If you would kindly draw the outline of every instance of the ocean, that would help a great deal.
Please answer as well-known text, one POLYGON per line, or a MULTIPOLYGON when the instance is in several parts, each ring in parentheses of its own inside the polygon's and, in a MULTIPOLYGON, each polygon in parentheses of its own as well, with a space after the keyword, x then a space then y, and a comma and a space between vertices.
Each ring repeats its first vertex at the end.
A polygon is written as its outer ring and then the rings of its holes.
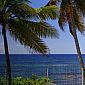
MULTIPOLYGON (((48 68, 48 74, 49 78, 56 82, 57 85, 81 85, 81 71, 77 56, 76 54, 51 54, 47 55, 35 54, 10 54, 10 58, 12 71, 12 76, 15 77, 19 76, 26 77, 31 77, 33 73, 34 74, 37 75, 39 78, 43 76, 46 76, 47 75, 46 71, 48 68)), ((4 76, 5 74, 5 55, 1 54, 0 55, 0 76, 4 76)), ((85 56, 83 53, 82 57, 83 55, 83 59, 85 62, 85 56)))

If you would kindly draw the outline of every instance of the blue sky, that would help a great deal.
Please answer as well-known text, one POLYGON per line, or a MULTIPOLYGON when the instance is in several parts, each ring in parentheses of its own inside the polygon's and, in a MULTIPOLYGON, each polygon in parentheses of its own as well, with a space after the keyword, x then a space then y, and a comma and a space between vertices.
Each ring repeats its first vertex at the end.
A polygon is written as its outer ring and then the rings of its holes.
MULTIPOLYGON (((65 28, 65 32, 62 32, 59 27, 58 24, 58 20, 53 20, 55 21, 49 21, 50 24, 54 26, 56 26, 54 27, 58 30, 59 34, 59 39, 46 39, 48 38, 44 39, 43 39, 50 49, 50 53, 63 54, 69 54, 76 53, 76 49, 74 41, 70 33, 69 34, 68 26, 63 27, 65 28)), ((7 33, 9 48, 9 50, 11 54, 24 54, 29 53, 27 49, 28 48, 26 48, 19 43, 18 41, 16 42, 10 37, 9 33, 7 33)), ((37 8, 44 6, 49 0, 29 0, 32 2, 31 6, 37 8)), ((80 34, 82 33, 77 32, 78 36, 81 49, 82 53, 85 53, 85 34, 84 36, 80 34)), ((3 54, 4 53, 3 40, 2 36, 0 34, 0 54, 3 54)))

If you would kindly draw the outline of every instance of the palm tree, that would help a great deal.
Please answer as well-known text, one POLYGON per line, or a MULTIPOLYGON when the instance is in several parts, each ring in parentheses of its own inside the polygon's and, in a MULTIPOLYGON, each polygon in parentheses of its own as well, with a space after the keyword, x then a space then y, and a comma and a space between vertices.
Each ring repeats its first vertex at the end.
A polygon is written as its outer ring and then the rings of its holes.
POLYGON ((61 4, 61 5, 60 9, 61 7, 60 12, 59 24, 62 30, 65 30, 63 28, 63 24, 66 23, 70 24, 69 25, 69 30, 74 39, 75 43, 78 56, 78 57, 80 64, 81 68, 84 68, 84 64, 81 53, 79 44, 77 35, 76 30, 78 29, 82 34, 84 31, 84 26, 82 17, 81 12, 77 10, 77 8, 73 6, 75 4, 73 3, 69 0, 68 0, 65 2, 63 1, 65 0, 63 0, 61 4))
POLYGON ((30 6, 29 5, 29 0, 0 0, 0 24, 2 27, 2 33, 4 41, 5 54, 6 58, 6 81, 7 79, 6 85, 11 85, 11 74, 10 57, 8 47, 6 32, 7 30, 9 31, 11 36, 16 40, 17 40, 23 45, 29 48, 29 49, 33 49, 33 51, 41 53, 45 53, 44 54, 48 52, 48 48, 42 40, 41 38, 43 37, 47 38, 45 37, 57 37, 58 34, 55 28, 48 23, 44 21, 48 19, 56 19, 56 13, 57 7, 55 6, 51 6, 43 7, 36 9, 35 9, 30 6))
MULTIPOLYGON (((83 0, 50 0, 46 6, 52 5, 51 6, 56 4, 57 1, 60 1, 61 2, 60 9, 59 24, 60 27, 63 31, 64 29, 64 25, 68 23, 69 27, 69 30, 74 39, 75 44, 77 52, 79 62, 82 70, 84 71, 84 65, 83 58, 82 57, 80 48, 78 39, 77 34, 76 30, 77 31, 78 29, 80 33, 81 31, 82 35, 84 31, 84 27, 83 18, 85 14, 85 6, 84 8, 85 4, 85 1, 83 0)), ((82 85, 84 84, 83 80, 82 82, 82 85)), ((84 73, 83 76, 84 78, 84 73)))

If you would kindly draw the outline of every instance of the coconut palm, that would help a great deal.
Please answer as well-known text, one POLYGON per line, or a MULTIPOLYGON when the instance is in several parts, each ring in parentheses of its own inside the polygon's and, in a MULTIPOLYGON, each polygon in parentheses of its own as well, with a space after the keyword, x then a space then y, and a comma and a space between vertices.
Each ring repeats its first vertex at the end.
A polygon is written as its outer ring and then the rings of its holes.
POLYGON ((63 0, 61 4, 60 11, 60 13, 59 24, 62 30, 65 30, 63 28, 63 24, 68 22, 69 26, 69 30, 73 37, 75 42, 77 52, 79 61, 82 69, 83 67, 84 69, 84 63, 82 58, 79 44, 77 34, 76 32, 78 28, 79 32, 83 33, 84 31, 84 27, 83 20, 82 16, 83 17, 81 13, 83 12, 78 11, 78 9, 74 6, 74 2, 73 4, 70 0, 65 1, 63 0))
POLYGON ((68 23, 69 27, 69 30, 74 39, 75 44, 77 52, 78 58, 81 68, 82 69, 84 70, 84 65, 83 58, 82 57, 80 48, 78 39, 77 35, 77 31, 78 29, 80 33, 81 31, 82 35, 84 31, 84 25, 83 18, 85 14, 85 6, 84 8, 85 4, 85 1, 84 0, 50 0, 46 6, 52 5, 51 6, 56 4, 58 2, 56 1, 60 1, 61 2, 60 9, 59 24, 60 27, 63 31, 64 29, 64 25, 68 23))
POLYGON ((44 21, 48 19, 52 19, 52 20, 56 18, 56 12, 57 8, 56 6, 52 6, 42 7, 37 9, 33 8, 30 6, 29 5, 29 0, 0 0, 0 24, 2 27, 2 33, 4 41, 5 54, 6 58, 6 81, 7 79, 6 85, 11 85, 11 72, 10 59, 8 46, 6 33, 7 29, 9 31, 11 36, 12 36, 14 40, 18 40, 21 44, 29 48, 29 49, 33 49, 33 51, 41 53, 46 53, 48 52, 48 48, 42 40, 41 38, 43 37, 47 38, 45 37, 57 37, 57 32, 55 28, 48 23, 44 21))

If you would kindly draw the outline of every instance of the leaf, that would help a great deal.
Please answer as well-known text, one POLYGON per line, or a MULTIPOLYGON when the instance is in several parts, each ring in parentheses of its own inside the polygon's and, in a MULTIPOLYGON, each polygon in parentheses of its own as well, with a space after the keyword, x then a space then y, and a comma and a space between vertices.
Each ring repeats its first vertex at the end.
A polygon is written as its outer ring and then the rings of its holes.
POLYGON ((9 25, 9 29, 11 36, 15 38, 15 40, 19 40, 21 44, 25 46, 29 46, 31 50, 32 49, 35 50, 37 52, 43 53, 47 53, 48 49, 48 48, 45 44, 34 32, 29 29, 25 28, 25 25, 23 24, 18 23, 13 21, 11 21, 11 23, 9 25))
POLYGON ((24 24, 27 24, 27 28, 32 31, 37 35, 40 37, 46 37, 44 38, 49 37, 53 38, 56 37, 54 38, 58 37, 58 33, 56 29, 57 28, 55 28, 49 24, 45 22, 41 21, 43 22, 39 21, 41 22, 26 21, 23 21, 24 24))
POLYGON ((57 18, 57 13, 58 7, 54 5, 53 6, 49 6, 38 8, 36 9, 37 13, 41 20, 52 19, 53 20, 57 18))
POLYGON ((22 4, 16 5, 18 4, 12 4, 9 10, 10 11, 13 13, 11 14, 16 16, 15 17, 26 19, 26 18, 29 19, 33 18, 34 17, 34 13, 35 15, 36 13, 35 9, 26 4, 22 4))

